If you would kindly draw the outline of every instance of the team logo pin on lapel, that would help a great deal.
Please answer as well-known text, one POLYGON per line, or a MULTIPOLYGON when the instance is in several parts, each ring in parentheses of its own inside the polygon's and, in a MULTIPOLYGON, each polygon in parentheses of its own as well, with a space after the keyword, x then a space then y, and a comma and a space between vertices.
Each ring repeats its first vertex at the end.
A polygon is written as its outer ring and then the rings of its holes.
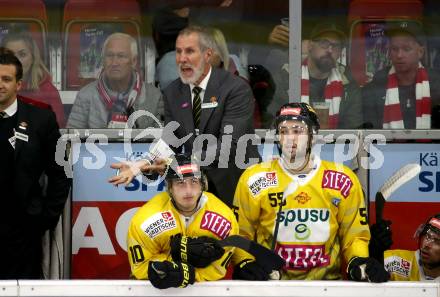
POLYGON ((26 130, 28 125, 27 122, 23 122, 25 121, 19 123, 19 128, 23 130, 26 130))

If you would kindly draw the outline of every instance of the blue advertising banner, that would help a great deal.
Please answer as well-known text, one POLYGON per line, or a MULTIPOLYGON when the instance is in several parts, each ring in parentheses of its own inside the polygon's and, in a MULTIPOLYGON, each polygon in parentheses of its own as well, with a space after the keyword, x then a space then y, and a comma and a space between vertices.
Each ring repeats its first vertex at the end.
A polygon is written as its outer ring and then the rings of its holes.
POLYGON ((419 202, 440 202, 440 169, 439 165, 440 151, 440 144, 389 144, 381 146, 375 146, 383 155, 384 159, 383 164, 379 169, 370 169, 370 182, 369 186, 372 199, 374 194, 393 173, 406 164, 413 163, 419 164, 422 168, 421 172, 417 177, 405 184, 393 193, 389 199, 390 201, 419 202))
POLYGON ((78 143, 73 145, 73 155, 77 154, 79 157, 77 161, 73 166, 73 184, 72 197, 73 201, 146 201, 164 189, 164 181, 158 184, 148 185, 142 183, 142 176, 138 176, 129 186, 125 187, 122 186, 116 187, 107 182, 109 178, 117 174, 116 170, 110 168, 110 164, 127 160, 133 160, 137 157, 148 151, 150 144, 146 143, 136 143, 130 144, 132 152, 124 152, 124 143, 109 143, 104 145, 90 144, 87 148, 85 143, 78 143))

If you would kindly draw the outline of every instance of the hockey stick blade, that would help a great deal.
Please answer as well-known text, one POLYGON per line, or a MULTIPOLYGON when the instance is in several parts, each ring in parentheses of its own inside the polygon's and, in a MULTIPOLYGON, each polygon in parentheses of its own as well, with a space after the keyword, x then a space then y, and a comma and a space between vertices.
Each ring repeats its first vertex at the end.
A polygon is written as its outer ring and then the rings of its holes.
POLYGON ((387 180, 382 186, 376 194, 376 223, 378 220, 382 220, 383 210, 385 203, 391 195, 393 193, 401 186, 406 183, 419 174, 421 170, 421 166, 415 163, 411 163, 406 165, 402 167, 397 171, 389 178, 387 180))
POLYGON ((401 168, 390 177, 383 185, 378 192, 381 192, 386 201, 394 191, 420 173, 422 167, 418 164, 413 163, 405 165, 401 168))
POLYGON ((285 260, 271 250, 255 242, 238 235, 232 235, 218 242, 222 247, 227 246, 233 246, 244 250, 255 257, 257 263, 265 269, 266 271, 279 270, 285 265, 285 260))

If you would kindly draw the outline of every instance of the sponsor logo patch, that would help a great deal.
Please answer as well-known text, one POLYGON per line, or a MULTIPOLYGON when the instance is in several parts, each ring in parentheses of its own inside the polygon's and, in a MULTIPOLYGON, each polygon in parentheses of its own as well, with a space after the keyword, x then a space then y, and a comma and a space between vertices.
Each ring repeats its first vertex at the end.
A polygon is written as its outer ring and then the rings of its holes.
POLYGON ((286 209, 280 212, 280 220, 278 238, 279 242, 323 242, 327 241, 330 235, 330 211, 325 208, 294 208, 292 209, 286 209))
POLYGON ((300 115, 301 111, 301 108, 297 107, 297 108, 290 107, 286 107, 281 110, 280 113, 281 116, 286 115, 296 116, 300 115))
POLYGON ((195 164, 185 164, 187 165, 177 166, 177 173, 180 174, 184 174, 198 172, 198 166, 195 164))
POLYGON ((385 268, 388 272, 393 273, 400 275, 404 277, 409 277, 412 263, 398 256, 391 256, 384 259, 384 264, 385 268))
POLYGON ((169 210, 164 212, 158 213, 149 218, 141 224, 141 228, 150 238, 154 238, 165 231, 176 228, 176 221, 173 215, 169 210))
POLYGON ((325 170, 323 174, 322 184, 322 188, 328 188, 340 191, 341 195, 345 198, 347 198, 353 185, 353 183, 349 177, 345 174, 341 172, 330 170, 325 170))
POLYGON ((248 183, 249 190, 250 190, 253 196, 257 195, 258 194, 263 190, 270 187, 274 187, 278 185, 277 175, 276 172, 260 172, 250 177, 248 183))
POLYGON ((328 266, 330 262, 330 256, 325 254, 325 245, 291 245, 277 244, 276 249, 276 253, 286 261, 285 269, 290 270, 308 270, 317 267, 321 267, 328 266))
POLYGON ((304 204, 312 199, 307 193, 303 192, 302 192, 294 198, 298 203, 303 204, 304 204))
POLYGON ((214 212, 208 211, 206 211, 203 216, 200 226, 201 229, 207 230, 211 232, 217 236, 222 239, 226 238, 229 234, 231 229, 231 222, 219 214, 214 212))

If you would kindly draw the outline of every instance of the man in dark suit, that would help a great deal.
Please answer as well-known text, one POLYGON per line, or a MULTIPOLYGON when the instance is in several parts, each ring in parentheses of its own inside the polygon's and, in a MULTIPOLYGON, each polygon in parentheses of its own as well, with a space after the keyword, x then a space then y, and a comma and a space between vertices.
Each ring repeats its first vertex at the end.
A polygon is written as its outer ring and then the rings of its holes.
POLYGON ((11 51, 0 47, 0 163, 2 167, 0 174, 1 203, 0 214, 0 237, 2 241, 0 248, 0 279, 36 279, 41 278, 41 237, 45 231, 55 227, 62 211, 69 191, 69 182, 62 167, 56 164, 55 159, 56 143, 60 136, 55 115, 52 111, 29 104, 17 97, 17 93, 20 89, 23 70, 20 62, 11 51), (44 172, 47 177, 48 183, 45 196, 39 183, 44 172))
MULTIPOLYGON (((188 27, 180 32, 176 41, 176 61, 180 78, 171 83, 164 91, 164 106, 165 124, 175 120, 181 125, 174 131, 174 135, 180 139, 191 134, 190 138, 183 144, 185 151, 204 152, 204 158, 215 160, 205 168, 211 186, 210 191, 216 193, 227 205, 232 205, 233 196, 239 177, 245 168, 239 164, 240 160, 251 158, 253 163, 258 162, 260 156, 255 146, 248 143, 245 150, 237 149, 238 139, 245 134, 254 134, 253 121, 253 112, 254 108, 252 91, 247 83, 242 79, 224 70, 211 67, 209 61, 212 55, 212 40, 205 30, 199 27, 188 27), (216 142, 207 144, 196 139, 197 135, 195 129, 199 130, 200 139, 207 139, 202 135, 212 135, 216 138, 216 142), (227 137, 232 137, 230 150, 227 145, 227 137), (212 153, 207 152, 209 146, 213 149, 212 153)), ((169 141, 169 145, 176 146, 175 142, 169 141)))
MULTIPOLYGON (((164 91, 164 113, 166 126, 161 137, 173 148, 178 151, 183 149, 187 152, 192 152, 197 156, 201 157, 209 183, 209 191, 219 197, 222 201, 231 206, 236 185, 241 174, 247 166, 259 162, 260 158, 256 146, 251 144, 249 140, 255 133, 253 126, 253 112, 254 108, 252 91, 247 83, 242 79, 222 69, 212 68, 209 62, 212 55, 213 41, 205 29, 198 27, 187 27, 180 32, 176 41, 176 62, 180 78, 172 82, 164 91)), ((113 177, 108 181, 115 185, 130 183, 134 175, 141 171, 156 170, 156 164, 150 165, 141 161, 135 164, 113 164, 112 167, 121 170, 118 176, 113 177)))

